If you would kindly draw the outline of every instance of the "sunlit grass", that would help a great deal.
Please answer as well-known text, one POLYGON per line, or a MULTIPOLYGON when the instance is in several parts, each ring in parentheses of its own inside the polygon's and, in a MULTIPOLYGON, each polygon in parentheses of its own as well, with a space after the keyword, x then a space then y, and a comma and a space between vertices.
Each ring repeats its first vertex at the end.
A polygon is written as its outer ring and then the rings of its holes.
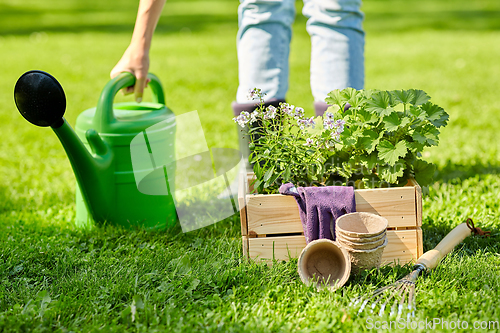
MULTIPOLYGON (((294 261, 269 266, 243 261, 238 216, 183 235, 179 226, 162 234, 104 226, 80 231, 74 225, 74 200, 75 180, 65 153, 51 129, 32 126, 18 114, 13 101, 13 87, 18 77, 29 69, 42 69, 54 75, 65 88, 68 103, 66 117, 73 126, 79 113, 95 105, 112 69, 130 40, 137 4, 135 0, 116 2, 102 1, 0 1, 0 54, 2 73, 0 84, 0 265, 0 331, 198 331, 271 332, 304 331, 312 332, 365 330, 369 313, 360 315, 346 306, 351 298, 406 275, 410 267, 385 268, 352 278, 345 287, 334 293, 316 291, 301 284, 294 261)), ((418 279, 417 319, 435 318, 467 320, 471 326, 475 320, 499 320, 499 255, 500 140, 496 137, 500 122, 500 103, 497 96, 500 51, 497 1, 399 1, 365 0, 363 6, 366 16, 366 88, 389 89, 416 88, 424 90, 451 115, 449 125, 442 130, 440 146, 425 152, 423 157, 437 165, 436 182, 424 199, 424 249, 433 248, 450 229, 470 216, 479 227, 493 231, 490 239, 469 238, 433 272, 418 279)), ((237 147, 237 133, 230 107, 238 84, 235 38, 237 26, 237 1, 168 1, 153 42, 151 70, 163 81, 168 106, 177 114, 198 110, 208 147, 237 147)), ((292 45, 289 102, 304 107, 308 115, 313 115, 309 81, 310 44, 299 3, 292 45)), ((131 100, 118 94, 116 101, 131 100)))

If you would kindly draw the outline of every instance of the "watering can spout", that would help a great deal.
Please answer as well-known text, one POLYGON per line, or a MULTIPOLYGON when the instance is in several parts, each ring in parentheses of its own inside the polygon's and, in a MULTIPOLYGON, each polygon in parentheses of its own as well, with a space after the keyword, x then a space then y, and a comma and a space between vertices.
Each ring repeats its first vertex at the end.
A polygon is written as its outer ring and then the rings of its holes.
POLYGON ((95 130, 88 130, 86 135, 93 154, 89 152, 68 123, 63 117, 66 106, 66 100, 64 92, 58 81, 51 75, 42 71, 29 71, 22 75, 16 83, 14 94, 16 105, 23 117, 33 124, 42 127, 51 127, 60 140, 68 156, 86 204, 87 208, 96 222, 104 222, 107 218, 107 213, 105 207, 112 208, 111 203, 114 197, 113 192, 113 153, 106 142, 104 142, 95 130))
POLYGON ((114 194, 109 192, 114 190, 113 177, 113 152, 105 141, 103 141, 97 132, 93 129, 89 129, 86 134, 87 139, 93 153, 91 154, 64 118, 63 119, 63 124, 57 128, 52 127, 62 144, 66 152, 71 164, 85 203, 90 214, 96 222, 103 222, 109 219, 109 214, 101 209, 106 207, 111 208, 114 194))

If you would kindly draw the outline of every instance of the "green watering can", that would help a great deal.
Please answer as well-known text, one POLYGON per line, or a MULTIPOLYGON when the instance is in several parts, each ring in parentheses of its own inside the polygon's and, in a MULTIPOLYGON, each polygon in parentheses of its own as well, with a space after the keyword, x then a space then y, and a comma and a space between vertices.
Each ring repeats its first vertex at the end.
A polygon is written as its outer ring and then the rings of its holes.
POLYGON ((130 228, 141 227, 148 229, 165 229, 175 225, 177 218, 173 195, 173 179, 168 179, 167 175, 173 178, 175 167, 174 143, 176 123, 174 113, 166 107, 162 86, 158 78, 152 74, 148 74, 154 102, 143 102, 139 104, 134 102, 113 104, 115 95, 123 88, 134 84, 135 78, 131 73, 122 73, 107 83, 102 92, 97 107, 82 112, 77 119, 75 132, 63 117, 66 106, 65 94, 59 82, 50 74, 37 70, 27 72, 20 77, 16 84, 14 94, 16 105, 23 117, 33 124, 44 127, 50 126, 58 136, 69 158, 77 180, 76 202, 77 224, 81 226, 87 225, 93 221, 100 223, 105 222, 130 228), (130 152, 146 150, 141 156, 151 157, 151 161, 141 161, 141 170, 134 170, 138 157, 130 152), (156 149, 155 156, 163 156, 165 160, 154 162, 151 152, 151 145, 156 149), (147 190, 140 191, 141 186, 147 190))

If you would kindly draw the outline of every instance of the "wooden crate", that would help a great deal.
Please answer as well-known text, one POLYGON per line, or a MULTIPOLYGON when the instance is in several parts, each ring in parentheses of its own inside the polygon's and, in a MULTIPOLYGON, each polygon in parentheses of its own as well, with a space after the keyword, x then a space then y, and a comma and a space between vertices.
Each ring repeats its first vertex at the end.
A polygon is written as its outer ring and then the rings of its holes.
MULTIPOLYGON (((252 189, 249 185, 254 177, 253 173, 240 175, 240 182, 238 199, 240 211, 243 248, 243 255, 248 258, 267 261, 278 260, 287 260, 292 257, 298 257, 306 244, 297 204, 294 197, 277 194, 264 195, 260 194, 251 194, 252 189)), ((421 188, 415 181, 411 181, 406 187, 355 190, 356 210, 360 212, 369 212, 384 216, 389 222, 387 234, 388 244, 383 253, 382 264, 400 263, 401 265, 417 259, 423 254, 421 225, 422 221, 422 207, 421 188)))

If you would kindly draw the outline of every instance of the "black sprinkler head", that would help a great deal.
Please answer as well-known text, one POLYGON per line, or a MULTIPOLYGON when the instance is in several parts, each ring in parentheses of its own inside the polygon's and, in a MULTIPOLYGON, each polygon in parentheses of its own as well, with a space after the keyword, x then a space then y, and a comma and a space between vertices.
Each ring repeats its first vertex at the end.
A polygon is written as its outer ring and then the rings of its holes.
POLYGON ((63 117, 66 107, 66 99, 64 91, 62 87, 56 79, 51 75, 45 72, 37 70, 33 70, 25 73, 19 78, 15 86, 14 97, 16 105, 22 116, 31 123, 38 126, 45 127, 50 126, 54 128, 60 127, 63 123, 63 117))

